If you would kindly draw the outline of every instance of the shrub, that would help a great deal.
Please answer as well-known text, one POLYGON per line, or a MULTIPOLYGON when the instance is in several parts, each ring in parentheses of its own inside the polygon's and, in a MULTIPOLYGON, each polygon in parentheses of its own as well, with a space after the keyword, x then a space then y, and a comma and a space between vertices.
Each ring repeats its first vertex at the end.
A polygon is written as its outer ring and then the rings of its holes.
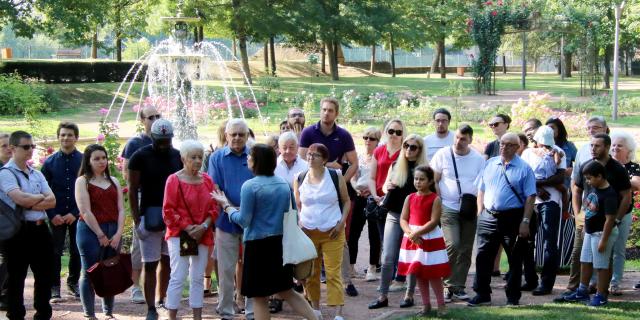
POLYGON ((520 129, 528 119, 536 118, 544 122, 551 117, 558 117, 564 124, 571 138, 580 137, 587 135, 584 129, 584 125, 588 119, 588 113, 571 113, 563 111, 555 111, 547 106, 551 96, 547 94, 539 94, 536 92, 529 93, 529 100, 525 103, 524 99, 520 99, 511 106, 512 127, 520 129))
MULTIPOLYGON (((25 77, 31 78, 48 83, 73 83, 96 82, 121 82, 128 73, 134 62, 94 61, 34 61, 25 60, 23 61, 7 61, 0 63, 0 73, 17 73, 25 77)), ((140 72, 137 81, 142 81, 146 72, 140 72)), ((146 65, 141 67, 146 69, 146 65)))

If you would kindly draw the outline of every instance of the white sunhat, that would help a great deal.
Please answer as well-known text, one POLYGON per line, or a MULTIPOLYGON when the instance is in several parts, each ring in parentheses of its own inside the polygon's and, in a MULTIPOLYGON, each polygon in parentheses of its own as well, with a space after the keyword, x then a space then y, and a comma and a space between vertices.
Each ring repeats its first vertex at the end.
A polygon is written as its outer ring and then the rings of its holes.
POLYGON ((546 125, 544 125, 539 128, 538 129, 534 135, 533 140, 537 143, 541 145, 543 145, 551 147, 555 146, 554 136, 554 132, 552 128, 546 125))

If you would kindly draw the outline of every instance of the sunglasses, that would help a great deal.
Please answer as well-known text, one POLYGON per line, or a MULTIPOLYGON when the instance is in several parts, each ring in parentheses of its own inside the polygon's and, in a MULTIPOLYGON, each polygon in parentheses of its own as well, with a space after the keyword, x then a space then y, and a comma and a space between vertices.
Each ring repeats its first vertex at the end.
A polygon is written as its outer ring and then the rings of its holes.
POLYGON ((404 145, 403 143, 403 148, 406 149, 408 149, 410 151, 415 151, 419 149, 420 147, 417 145, 405 143, 404 145))
POLYGON ((402 130, 398 130, 390 129, 386 132, 390 135, 396 134, 394 135, 398 136, 402 136, 403 132, 402 130))
POLYGON ((161 115, 159 114, 155 114, 157 115, 152 115, 145 118, 151 121, 153 121, 161 118, 161 115))
POLYGON ((496 123, 492 123, 488 124, 489 127, 494 128, 498 126, 500 124, 505 123, 503 122, 494 122, 496 123))
POLYGON ((36 145, 34 144, 26 144, 24 145, 17 145, 16 147, 22 148, 23 150, 28 151, 32 149, 35 149, 36 147, 36 145))
POLYGON ((378 141, 378 139, 374 137, 363 136, 363 138, 362 136, 363 140, 368 141, 378 141))

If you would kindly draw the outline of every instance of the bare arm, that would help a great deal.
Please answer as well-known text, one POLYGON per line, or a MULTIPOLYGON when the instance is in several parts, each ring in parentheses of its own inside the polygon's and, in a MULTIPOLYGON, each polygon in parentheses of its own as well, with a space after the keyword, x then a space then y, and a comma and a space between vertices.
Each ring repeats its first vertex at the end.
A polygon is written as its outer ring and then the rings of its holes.
POLYGON ((524 209, 523 222, 520 223, 520 228, 519 233, 520 237, 524 238, 528 238, 530 235, 530 222, 526 223, 525 224, 524 219, 526 219, 530 220, 533 213, 533 209, 535 201, 536 196, 534 195, 535 196, 530 196, 526 198, 524 209))
POLYGON ((376 187, 377 165, 377 159, 374 157, 371 158, 369 166, 370 168, 370 178, 368 182, 368 186, 371 194, 373 198, 377 201, 379 201, 379 197, 377 194, 376 187))
POLYGON ((632 191, 640 191, 640 176, 633 176, 630 182, 631 182, 632 187, 632 191))
POLYGON ((44 199, 36 204, 32 206, 31 210, 42 211, 48 209, 54 208, 56 204, 56 200, 54 194, 50 191, 42 194, 43 196, 44 194, 44 199))
POLYGON ((609 237, 615 224, 615 215, 606 214, 606 218, 605 223, 603 229, 603 233, 598 245, 598 251, 600 252, 604 252, 606 248, 607 242, 610 241, 609 237))
POLYGON ((123 165, 122 174, 125 181, 128 181, 129 169, 128 170, 129 159, 124 158, 123 161, 123 165))
POLYGON ((300 196, 298 180, 296 176, 296 178, 293 182, 293 188, 296 206, 299 213, 301 211, 302 205, 300 196))
POLYGON ((346 172, 345 172, 344 176, 346 180, 350 180, 356 173, 358 169, 359 163, 359 162, 356 151, 354 150, 346 153, 346 159, 349 163, 350 165, 346 172))
POLYGON ((434 171, 434 183, 436 191, 437 194, 440 195, 439 183, 442 177, 442 173, 434 171))
POLYGON ((340 220, 334 228, 330 232, 330 238, 333 239, 337 238, 341 232, 343 232, 345 228, 347 218, 350 211, 351 204, 346 184, 344 177, 338 175, 340 194, 340 199, 342 199, 342 209, 341 207, 342 216, 340 220))
POLYGON ((128 192, 129 198, 129 203, 133 219, 136 226, 140 223, 140 216, 138 198, 138 194, 140 186, 139 181, 140 183, 140 172, 136 170, 129 170, 129 194, 128 192))
POLYGON ((15 203, 24 208, 30 208, 37 204, 45 199, 45 195, 41 194, 32 194, 23 192, 22 190, 18 188, 11 191, 7 194, 11 199, 15 203))
POLYGON ((536 187, 552 186, 565 183, 564 182, 565 174, 566 169, 557 169, 556 173, 548 178, 546 179, 542 179, 536 180, 536 187))
POLYGON ((87 183, 85 177, 81 176, 82 177, 77 178, 75 184, 75 199, 81 216, 90 229, 95 233, 99 240, 106 238, 97 221, 94 215, 91 211, 91 207, 89 194, 87 188, 87 183))
POLYGON ((573 181, 571 185, 572 191, 572 204, 574 215, 576 215, 580 212, 582 205, 582 197, 583 189, 576 185, 573 181))

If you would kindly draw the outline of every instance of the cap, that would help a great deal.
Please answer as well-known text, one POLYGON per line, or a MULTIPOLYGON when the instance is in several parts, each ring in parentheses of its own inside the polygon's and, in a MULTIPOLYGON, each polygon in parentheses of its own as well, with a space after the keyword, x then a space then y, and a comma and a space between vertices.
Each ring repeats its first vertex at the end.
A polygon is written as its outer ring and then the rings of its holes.
POLYGON ((171 122, 165 119, 162 118, 157 120, 152 124, 151 130, 151 134, 153 138, 172 138, 174 134, 173 135, 173 130, 174 130, 172 125, 171 122))
POLYGON ((552 147, 555 146, 554 137, 554 132, 552 128, 546 125, 539 127, 538 129, 534 135, 533 139, 538 144, 552 147))

